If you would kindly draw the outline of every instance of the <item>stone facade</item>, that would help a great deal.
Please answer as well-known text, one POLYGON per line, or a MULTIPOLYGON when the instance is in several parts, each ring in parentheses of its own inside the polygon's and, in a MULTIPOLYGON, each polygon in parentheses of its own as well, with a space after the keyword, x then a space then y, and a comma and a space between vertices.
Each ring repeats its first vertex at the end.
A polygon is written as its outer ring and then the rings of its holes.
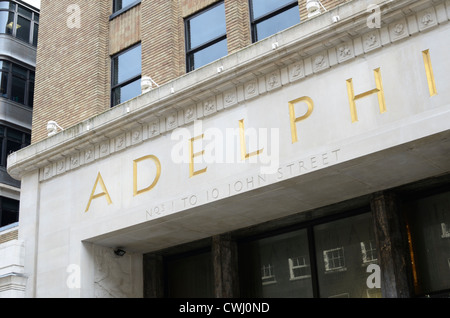
MULTIPOLYGON (((244 228, 290 226, 297 220, 309 220, 336 206, 357 206, 363 199, 384 231, 377 231, 377 242, 396 251, 380 248, 383 272, 382 292, 385 297, 408 297, 413 294, 411 280, 404 269, 411 266, 402 231, 401 215, 394 196, 386 194, 390 189, 449 174, 449 84, 450 65, 448 60, 450 1, 374 1, 383 12, 379 29, 367 27, 370 14, 365 1, 351 1, 252 45, 236 40, 244 47, 217 61, 183 76, 162 72, 160 87, 102 113, 84 120, 54 136, 40 141, 10 156, 8 170, 14 178, 22 180, 22 196, 19 240, 23 241, 27 252, 24 261, 28 282, 27 297, 163 297, 160 251, 210 240, 213 252, 215 293, 218 297, 236 296, 235 243, 233 234, 244 228), (208 143, 186 151, 189 142, 211 140, 207 134, 230 139, 231 162, 207 161, 207 155, 213 155, 208 143), (256 131, 266 138, 260 143, 246 142, 246 135, 256 131), (119 246, 128 252, 122 258, 113 253, 119 246), (200 153, 204 160, 193 162, 194 153, 200 153), (176 155, 190 153, 187 160, 176 155)), ((177 9, 193 12, 201 7, 193 0, 177 9)), ((229 2, 228 10, 246 16, 245 11, 229 2)), ((146 42, 142 32, 142 46, 151 51, 158 46, 146 42)), ((162 6, 158 14, 169 14, 170 8, 162 6)), ((142 13, 151 1, 141 1, 142 13)))
POLYGON ((46 129, 48 121, 56 121, 62 128, 68 128, 81 121, 105 111, 109 106, 109 92, 108 88, 110 67, 108 47, 109 43, 109 24, 108 17, 111 12, 111 5, 110 1, 95 2, 86 0, 77 2, 74 6, 73 1, 57 1, 43 0, 41 4, 40 39, 37 50, 35 100, 33 113, 32 142, 44 139, 47 135, 46 129))

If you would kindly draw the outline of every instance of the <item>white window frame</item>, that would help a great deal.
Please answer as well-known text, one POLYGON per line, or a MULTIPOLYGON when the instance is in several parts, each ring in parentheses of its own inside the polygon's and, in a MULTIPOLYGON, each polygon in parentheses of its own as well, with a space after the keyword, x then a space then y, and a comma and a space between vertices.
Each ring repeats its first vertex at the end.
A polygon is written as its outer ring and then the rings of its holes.
POLYGON ((290 276, 290 280, 296 280, 303 279, 311 277, 311 275, 304 275, 296 276, 295 273, 295 269, 300 269, 303 273, 303 270, 307 270, 310 266, 307 262, 306 257, 302 256, 297 256, 299 257, 288 258, 289 270, 290 276), (300 266, 300 260, 302 261, 300 266))
POLYGON ((345 260, 344 247, 339 247, 337 248, 325 250, 323 252, 323 256, 325 267, 325 273, 329 273, 342 271, 346 271, 345 260), (342 259, 342 263, 340 260, 339 262, 343 264, 339 266, 334 266, 334 262, 335 260, 339 260, 342 259), (339 252, 339 257, 336 257, 330 258, 330 254, 332 255, 333 252, 339 252), (333 263, 333 267, 330 266, 332 261, 333 263))
POLYGON ((338 294, 327 297, 329 298, 350 298, 350 297, 349 293, 340 293, 342 294, 338 294))
POLYGON ((450 238, 450 226, 447 224, 443 222, 441 224, 441 232, 442 230, 441 238, 450 238))
POLYGON ((269 263, 270 264, 264 265, 261 268, 261 275, 262 285, 268 285, 277 283, 276 278, 273 271, 274 267, 269 263), (266 274, 267 272, 267 276, 266 274))
POLYGON ((369 263, 377 262, 376 246, 375 242, 371 240, 368 241, 360 242, 362 257, 363 265, 365 265, 369 263))

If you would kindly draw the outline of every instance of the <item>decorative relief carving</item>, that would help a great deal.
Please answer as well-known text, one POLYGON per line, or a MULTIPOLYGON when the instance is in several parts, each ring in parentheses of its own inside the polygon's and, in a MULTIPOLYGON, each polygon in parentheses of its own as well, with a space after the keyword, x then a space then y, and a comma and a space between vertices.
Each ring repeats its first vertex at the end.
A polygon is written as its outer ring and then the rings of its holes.
POLYGON ((225 108, 230 107, 237 104, 237 96, 236 89, 232 89, 227 91, 224 93, 224 106, 225 108))
MULTIPOLYGON (((46 180, 53 177, 57 174, 64 173, 83 164, 89 163, 96 160, 95 151, 99 151, 99 158, 110 155, 110 145, 115 145, 115 150, 124 149, 130 145, 126 143, 125 134, 110 140, 106 140, 92 147, 84 152, 84 160, 80 160, 80 153, 72 154, 66 162, 62 160, 41 169, 41 178, 46 180)), ((194 120, 198 117, 206 116, 217 111, 217 105, 216 98, 220 98, 219 104, 223 102, 225 108, 238 104, 238 99, 237 88, 235 87, 224 92, 217 91, 216 95, 200 103, 198 110, 196 105, 187 106, 184 110, 184 125, 194 120), (199 113, 203 110, 203 114, 199 113)), ((390 41, 395 41, 403 38, 409 36, 408 24, 404 18, 390 24, 388 27, 390 41)), ((435 8, 429 8, 416 14, 420 31, 437 25, 437 18, 435 8)), ((355 56, 356 42, 354 46, 353 39, 335 46, 338 63, 354 58, 355 56)), ((368 52, 381 47, 381 40, 379 30, 372 30, 362 36, 362 44, 364 52, 368 52)), ((306 73, 304 61, 302 58, 288 66, 288 78, 291 83, 305 77, 306 73)), ((328 56, 328 52, 324 51, 314 56, 310 57, 312 62, 312 69, 315 73, 331 66, 328 56)), ((265 76, 265 84, 268 91, 281 86, 281 77, 280 69, 270 73, 265 76)), ((259 95, 258 79, 251 80, 243 85, 243 93, 245 99, 250 99, 259 95)), ((161 134, 161 124, 159 119, 153 119, 148 125, 148 138, 153 138, 161 134)), ((166 130, 174 129, 179 125, 177 112, 174 112, 165 118, 166 130)), ((142 127, 131 131, 131 145, 133 145, 143 140, 142 127)))
POLYGON ((176 128, 178 124, 178 117, 176 112, 175 112, 171 114, 166 118, 166 129, 169 130, 176 128))
POLYGON ((273 72, 266 76, 266 89, 269 91, 281 87, 281 77, 279 71, 275 71, 277 72, 273 72))
POLYGON ((211 98, 207 100, 203 103, 203 112, 205 116, 209 115, 215 112, 216 110, 216 105, 215 98, 211 98))
POLYGON ((426 12, 422 17, 420 21, 423 25, 428 25, 432 23, 433 22, 433 18, 430 12, 426 12))
POLYGON ((131 141, 133 145, 138 143, 142 141, 143 139, 142 132, 142 128, 140 128, 132 131, 131 136, 131 141))
POLYGON ((300 61, 296 63, 291 65, 289 68, 289 80, 292 82, 299 79, 303 78, 305 75, 304 70, 303 61, 300 61))
POLYGON ((410 34, 408 34, 407 24, 405 19, 402 20, 394 23, 392 23, 389 27, 390 37, 391 41, 395 41, 406 37, 410 34))
POLYGON ((188 123, 194 121, 196 116, 195 117, 196 111, 194 106, 190 106, 185 109, 184 114, 185 123, 188 123))
POLYGON ((85 151, 85 163, 88 163, 94 160, 95 159, 95 155, 94 148, 90 148, 85 151))
POLYGON ((48 179, 52 177, 53 169, 54 168, 50 165, 45 167, 44 166, 43 173, 43 179, 48 179))
POLYGON ((417 14, 419 25, 419 30, 421 31, 432 27, 437 25, 437 19, 436 14, 434 10, 434 8, 430 8, 420 12, 417 14))
POLYGON ((151 122, 149 126, 149 137, 152 138, 159 135, 160 133, 160 124, 158 120, 151 122))
POLYGON ((341 63, 355 57, 353 45, 351 41, 349 41, 347 42, 342 44, 338 46, 336 51, 337 53, 337 59, 339 63, 341 63))
POLYGON ((119 151, 125 148, 126 146, 126 141, 125 134, 118 136, 115 139, 115 151, 119 151))
POLYGON ((248 99, 252 98, 258 95, 258 86, 257 81, 256 79, 249 82, 245 85, 244 92, 245 98, 248 99))
POLYGON ((65 159, 58 161, 56 165, 56 173, 59 174, 66 172, 65 171, 65 159))
POLYGON ((79 153, 72 155, 70 159, 70 165, 71 169, 72 169, 76 168, 80 166, 80 160, 79 153))
POLYGON ((381 47, 381 43, 379 34, 377 30, 370 32, 363 35, 363 47, 365 52, 367 52, 377 48, 381 47))
POLYGON ((100 145, 100 157, 103 157, 109 155, 109 142, 105 142, 100 145))
POLYGON ((329 65, 328 56, 325 51, 322 53, 315 55, 312 60, 313 62, 313 71, 316 72, 320 71, 324 69, 328 68, 329 65))
POLYGON ((394 30, 393 28, 395 34, 399 35, 404 33, 404 24, 400 23, 397 23, 394 28, 394 30))

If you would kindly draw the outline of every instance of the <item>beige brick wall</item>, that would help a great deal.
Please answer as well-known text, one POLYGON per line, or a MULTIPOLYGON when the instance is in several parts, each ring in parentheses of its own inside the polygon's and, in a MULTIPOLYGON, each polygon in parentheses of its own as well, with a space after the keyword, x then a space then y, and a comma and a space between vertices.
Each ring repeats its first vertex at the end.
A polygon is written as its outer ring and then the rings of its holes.
POLYGON ((250 15, 248 3, 247 1, 225 0, 226 25, 227 31, 228 53, 230 54, 251 44, 251 36, 250 15))
MULTIPOLYGON (((112 0, 93 1, 89 0, 57 0, 42 0, 39 39, 37 54, 36 85, 33 120, 32 143, 47 137, 46 125, 49 120, 55 120, 63 127, 67 128, 109 109, 110 105, 110 56, 140 41, 142 45, 142 75, 149 76, 157 83, 161 85, 186 73, 184 19, 219 0, 142 0, 141 4, 109 21, 112 12, 112 0), (68 6, 76 2, 81 8, 81 27, 69 29, 66 22, 70 15, 67 11, 68 6)), ((251 44, 251 36, 248 0, 224 0, 227 26, 228 52, 232 53, 251 44)), ((323 5, 329 10, 341 4, 352 0, 322 0, 323 5)), ((306 0, 299 0, 299 10, 302 22, 307 19, 306 0)))
POLYGON ((109 54, 113 55, 121 51, 126 48, 131 46, 141 40, 141 5, 138 5, 111 20, 109 26, 109 54))
POLYGON ((10 241, 17 240, 18 238, 18 230, 14 230, 16 231, 11 231, 5 234, 1 234, 0 237, 0 244, 2 244, 10 241))
POLYGON ((111 1, 74 0, 41 0, 41 7, 39 39, 37 52, 35 98, 33 114, 32 143, 47 137, 46 125, 49 120, 54 120, 65 129, 79 122, 103 111, 109 107, 109 92, 107 88, 109 67, 108 56, 108 17, 111 11, 111 1), (80 28, 69 28, 67 22, 73 13, 66 11, 74 3, 79 5, 80 11, 80 28))
POLYGON ((180 9, 178 5, 178 1, 156 0, 142 0, 142 40, 141 38, 143 56, 142 65, 142 75, 151 77, 157 84, 161 85, 185 73, 184 70, 184 61, 180 58, 184 53, 184 35, 181 31, 183 24, 180 14, 180 9))
MULTIPOLYGON (((178 0, 181 14, 181 17, 184 18, 189 16, 219 1, 220 0, 178 0)), ((241 2, 245 2, 245 0, 240 0, 241 2)))

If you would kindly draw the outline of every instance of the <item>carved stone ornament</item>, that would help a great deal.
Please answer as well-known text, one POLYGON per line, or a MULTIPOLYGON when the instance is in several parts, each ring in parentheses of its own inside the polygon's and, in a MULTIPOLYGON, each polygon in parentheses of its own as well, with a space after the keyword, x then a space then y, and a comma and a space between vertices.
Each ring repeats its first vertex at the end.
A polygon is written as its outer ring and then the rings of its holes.
POLYGON ((210 100, 206 100, 203 104, 203 107, 204 115, 208 115, 214 113, 216 109, 216 105, 214 99, 208 99, 210 100))
POLYGON ((232 89, 224 93, 224 107, 229 107, 234 105, 237 104, 237 100, 236 89, 232 89))
POLYGON ((248 99, 254 97, 258 95, 257 85, 257 81, 255 80, 252 81, 246 84, 245 89, 245 98, 248 99))

